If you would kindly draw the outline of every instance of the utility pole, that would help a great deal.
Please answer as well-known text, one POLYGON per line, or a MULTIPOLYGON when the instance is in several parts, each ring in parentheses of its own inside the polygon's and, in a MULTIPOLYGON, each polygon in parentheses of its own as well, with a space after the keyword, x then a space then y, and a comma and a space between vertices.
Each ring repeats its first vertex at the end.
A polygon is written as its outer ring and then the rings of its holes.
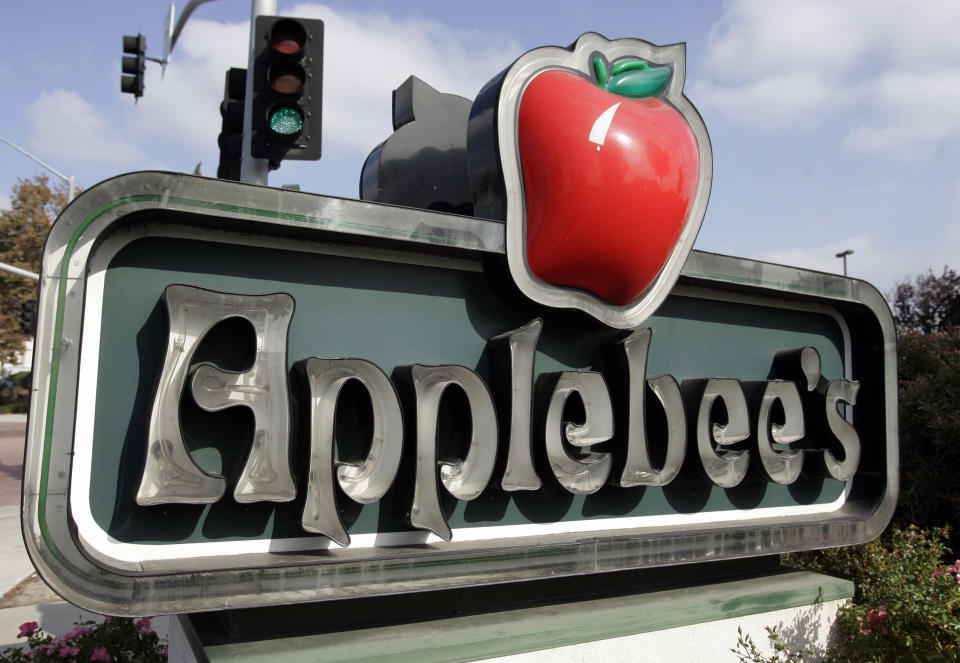
POLYGON ((836 258, 842 258, 843 262, 843 275, 847 277, 847 256, 853 254, 854 250, 848 249, 836 254, 836 258))
POLYGON ((253 184, 267 185, 268 181, 269 165, 269 159, 254 159, 251 153, 251 145, 253 121, 254 71, 254 63, 257 45, 256 18, 261 15, 275 15, 277 10, 277 0, 252 0, 248 56, 247 79, 244 104, 244 128, 242 140, 241 168, 240 181, 253 184))

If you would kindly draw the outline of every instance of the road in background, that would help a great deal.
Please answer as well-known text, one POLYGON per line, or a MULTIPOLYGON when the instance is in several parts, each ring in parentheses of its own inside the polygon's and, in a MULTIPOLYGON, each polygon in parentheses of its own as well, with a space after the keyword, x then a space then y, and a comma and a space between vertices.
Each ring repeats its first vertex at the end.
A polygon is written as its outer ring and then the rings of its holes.
POLYGON ((20 499, 24 452, 26 421, 26 415, 0 415, 0 506, 19 505, 20 499))

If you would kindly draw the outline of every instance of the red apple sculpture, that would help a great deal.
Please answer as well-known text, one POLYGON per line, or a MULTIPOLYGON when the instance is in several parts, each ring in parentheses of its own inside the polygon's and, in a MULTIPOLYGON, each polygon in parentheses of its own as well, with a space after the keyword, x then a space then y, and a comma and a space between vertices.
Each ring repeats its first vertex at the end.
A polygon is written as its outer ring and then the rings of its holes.
POLYGON ((526 249, 528 265, 536 278, 554 285, 581 288, 616 306, 626 306, 640 297, 652 283, 676 244, 691 207, 699 177, 699 149, 693 132, 679 112, 655 95, 663 91, 671 68, 652 68, 637 59, 617 62, 608 80, 604 61, 598 57, 594 63, 599 74, 597 83, 570 71, 549 70, 531 80, 521 100, 518 121, 518 136, 526 209, 526 249), (556 100, 564 100, 561 111, 556 100))
POLYGON ((568 49, 544 47, 525 54, 481 90, 471 109, 467 149, 476 215, 505 220, 508 267, 514 283, 525 296, 549 307, 581 309, 611 327, 628 328, 641 324, 669 294, 689 254, 705 213, 712 174, 712 155, 707 131, 697 111, 684 95, 684 45, 660 46, 634 39, 609 40, 589 32, 568 49))

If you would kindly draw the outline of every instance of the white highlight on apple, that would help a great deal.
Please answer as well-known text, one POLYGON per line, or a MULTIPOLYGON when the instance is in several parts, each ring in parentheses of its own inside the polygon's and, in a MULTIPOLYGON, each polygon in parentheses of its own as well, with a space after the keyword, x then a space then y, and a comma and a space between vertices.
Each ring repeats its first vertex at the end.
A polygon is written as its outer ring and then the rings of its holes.
POLYGON ((591 129, 589 136, 589 140, 597 145, 597 151, 600 151, 601 146, 604 144, 606 136, 615 114, 620 105, 620 101, 604 111, 595 121, 591 129))

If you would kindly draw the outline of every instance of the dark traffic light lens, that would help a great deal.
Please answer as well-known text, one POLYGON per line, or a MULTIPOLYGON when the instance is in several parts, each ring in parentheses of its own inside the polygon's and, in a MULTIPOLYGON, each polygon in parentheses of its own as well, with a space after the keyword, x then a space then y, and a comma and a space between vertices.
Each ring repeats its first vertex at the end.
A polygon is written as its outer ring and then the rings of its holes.
POLYGON ((306 42, 306 34, 304 28, 299 22, 290 20, 276 22, 273 27, 270 38, 272 47, 278 52, 287 55, 294 55, 301 52, 306 42))
POLYGON ((301 111, 297 107, 285 105, 279 105, 271 109, 268 114, 268 120, 271 131, 282 136, 292 136, 298 134, 303 129, 303 116, 301 111))
POLYGON ((290 62, 277 62, 270 68, 268 76, 271 88, 275 91, 281 94, 295 94, 299 92, 303 89, 305 82, 305 71, 300 65, 290 62))

